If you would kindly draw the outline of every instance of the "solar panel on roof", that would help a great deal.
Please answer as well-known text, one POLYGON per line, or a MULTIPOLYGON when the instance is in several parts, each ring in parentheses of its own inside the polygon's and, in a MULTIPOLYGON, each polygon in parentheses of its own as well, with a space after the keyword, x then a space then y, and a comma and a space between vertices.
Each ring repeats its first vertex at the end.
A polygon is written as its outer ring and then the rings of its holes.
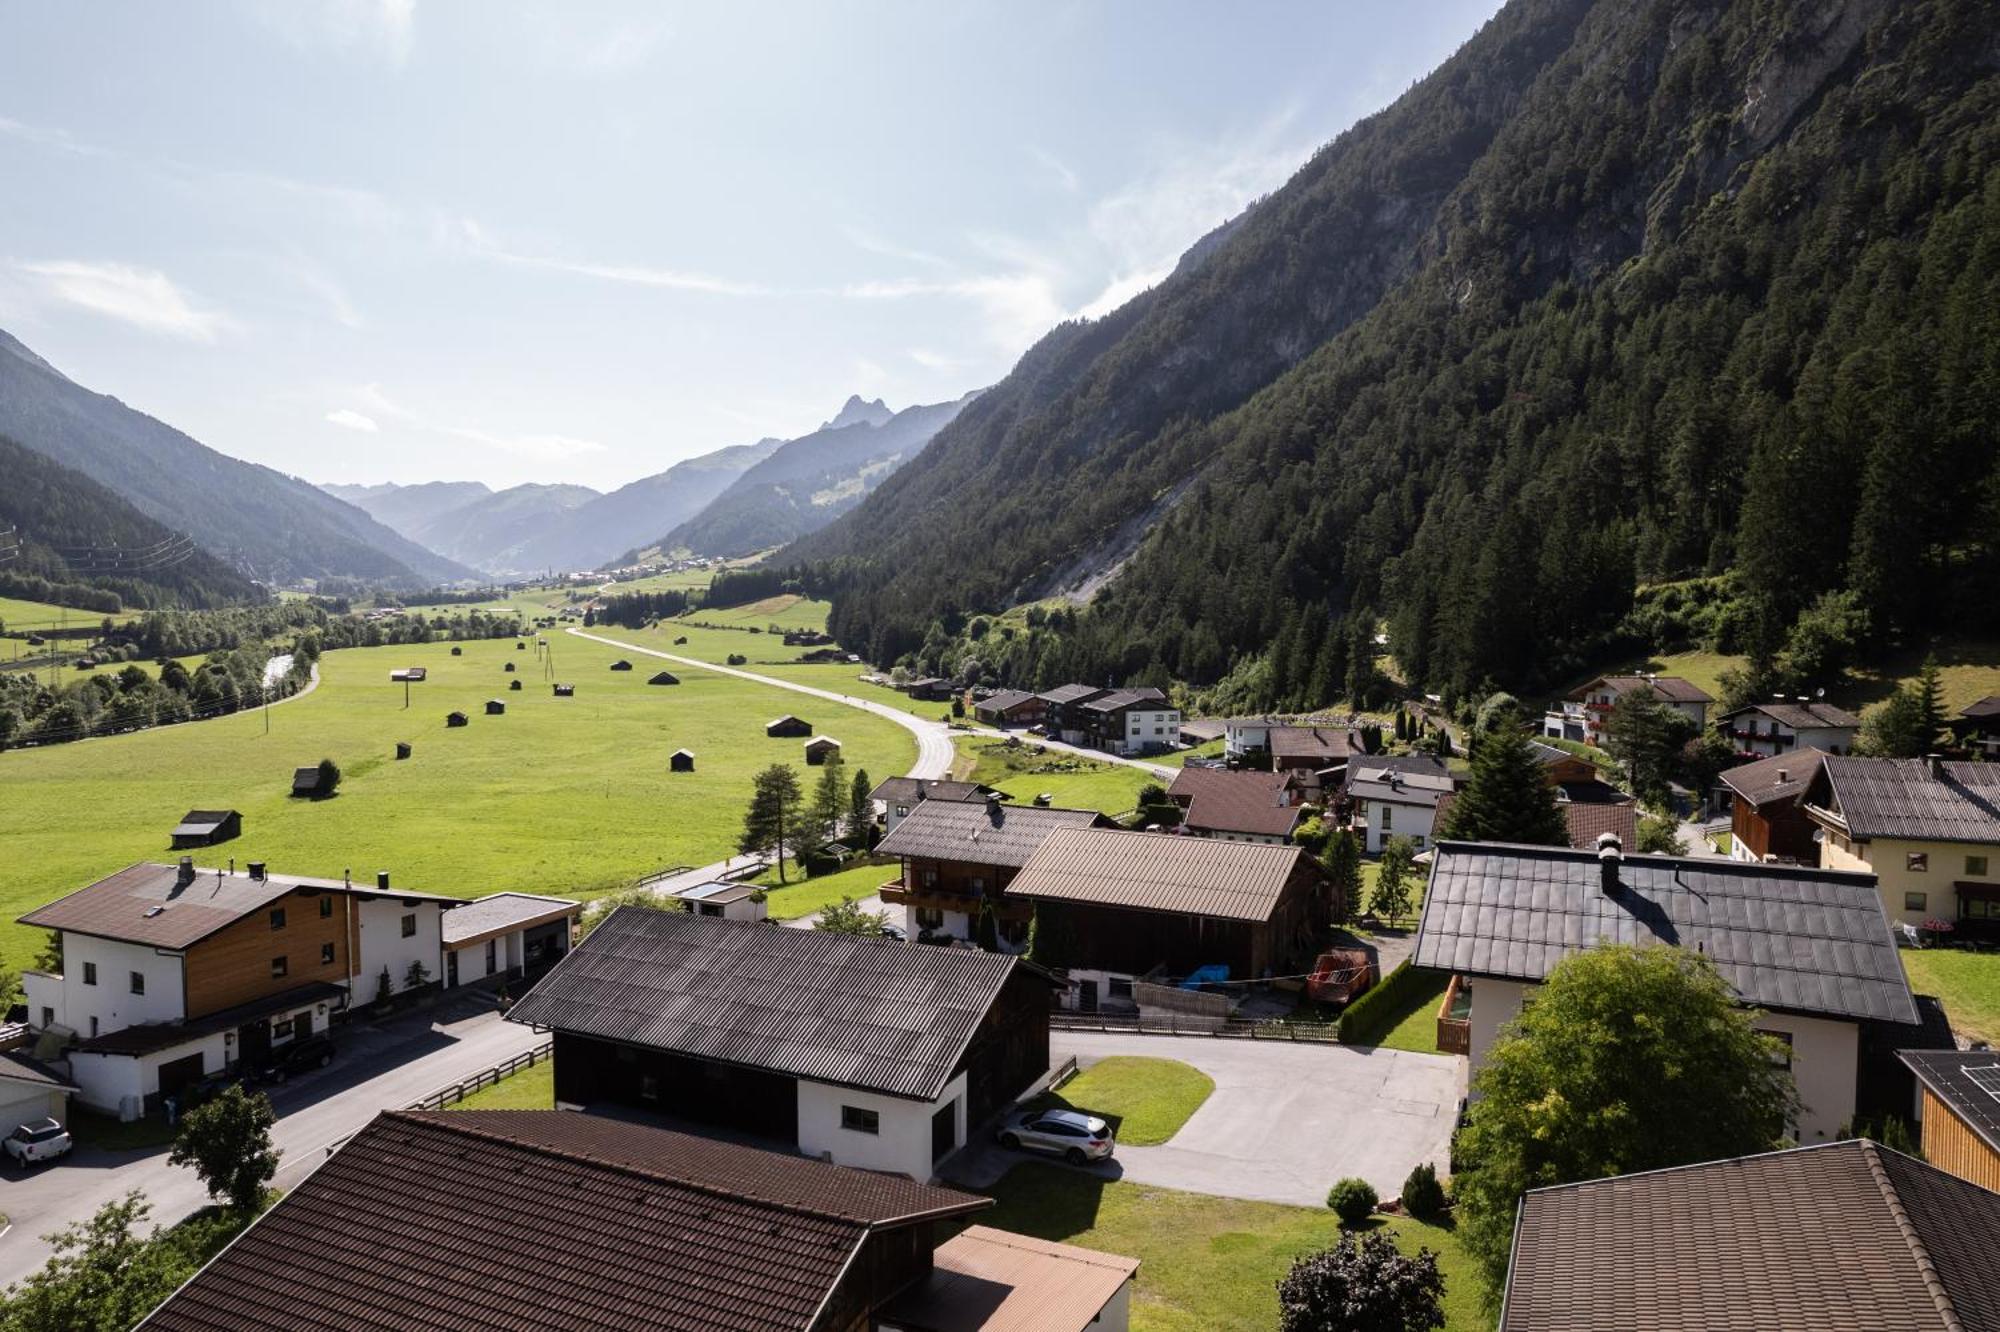
POLYGON ((2000 1101, 2000 1063, 1976 1068, 1967 1068, 1963 1070, 1965 1076, 1988 1095, 2000 1101))

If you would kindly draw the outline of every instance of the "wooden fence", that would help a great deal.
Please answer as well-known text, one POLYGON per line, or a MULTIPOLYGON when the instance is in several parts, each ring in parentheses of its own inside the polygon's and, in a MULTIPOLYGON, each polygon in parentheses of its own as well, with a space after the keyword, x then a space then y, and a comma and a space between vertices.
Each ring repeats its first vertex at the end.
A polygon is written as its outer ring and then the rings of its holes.
POLYGON ((444 1088, 406 1107, 407 1110, 426 1111, 439 1110, 462 1101, 474 1093, 497 1084, 516 1072, 553 1057, 553 1044, 551 1040, 467 1079, 444 1088))
POLYGON ((1081 1014, 1063 1012, 1050 1015, 1051 1030, 1095 1031, 1111 1033, 1159 1034, 1191 1037, 1200 1036, 1228 1039, 1256 1039, 1338 1043, 1338 1025, 1333 1023, 1310 1023, 1269 1020, 1228 1019, 1219 1023, 1213 1019, 1105 1014, 1081 1014))

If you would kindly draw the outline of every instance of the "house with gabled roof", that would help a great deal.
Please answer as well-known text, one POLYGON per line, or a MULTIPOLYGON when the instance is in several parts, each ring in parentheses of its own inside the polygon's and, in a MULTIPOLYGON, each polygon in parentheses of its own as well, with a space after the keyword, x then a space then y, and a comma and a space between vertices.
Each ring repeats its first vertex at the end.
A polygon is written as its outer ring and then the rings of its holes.
POLYGON ((884 779, 871 793, 871 801, 883 805, 884 830, 891 833, 923 800, 980 803, 997 794, 995 788, 979 783, 900 776, 884 779))
POLYGON ((2000 936, 2000 765, 1929 758, 1899 759, 1826 756, 1803 799, 1807 816, 1816 824, 1822 865, 1867 872, 1877 877, 1888 917, 1915 928, 1937 928, 1976 938, 2000 936))
POLYGON ((1718 781, 1728 794, 1731 817, 1731 858, 1744 861, 1815 865, 1820 863, 1818 827, 1806 813, 1804 799, 1828 754, 1818 749, 1807 748, 1738 765, 1719 774, 1718 781))
POLYGON ((1684 678, 1651 674, 1601 676, 1570 692, 1560 704, 1544 714, 1543 735, 1601 746, 1607 721, 1621 699, 1641 690, 1653 694, 1664 707, 1686 718, 1698 729, 1707 727, 1707 706, 1714 702, 1713 696, 1684 678))
POLYGON ((1963 744, 1982 753, 1989 761, 2000 757, 2000 695, 1991 695, 1969 704, 1958 712, 1953 722, 1953 730, 1963 744))
POLYGON ((1901 1050, 1899 1057, 1918 1082, 1918 1103, 1916 1108, 1924 1160, 1983 1188, 2000 1190, 2000 1055, 1990 1049, 1970 1050, 1901 1050))
POLYGON ((1520 1202, 1498 1332, 1664 1332, 1669 1329, 1895 1329, 1899 1332, 1965 1332, 1994 1326, 2000 1291, 1990 1256, 2000 1247, 2000 1195, 1866 1139, 1849 1140, 1530 1190, 1520 1202))
POLYGON ((1787 698, 1781 696, 1770 701, 1747 704, 1718 717, 1715 724, 1741 754, 1759 757, 1782 756, 1810 749, 1833 754, 1850 753, 1861 725, 1860 717, 1820 700, 1803 697, 1787 698))
MULTIPOLYGON (((189 810, 172 830, 169 838, 173 849, 192 849, 216 844, 240 837, 242 830, 242 816, 238 810, 226 809, 222 810, 189 810)), ((317 767, 314 772, 314 785, 317 786, 317 767)))
POLYGON ((553 1032, 556 1103, 615 1114, 649 1111, 713 1124, 843 1164, 930 1179, 938 1162, 964 1144, 970 1132, 1048 1072, 1052 977, 1015 957, 824 931, 793 929, 624 906, 614 911, 508 1011, 507 1019, 553 1032))
POLYGON ((1559 848, 1445 841, 1436 845, 1411 965, 1456 977, 1461 994, 1469 997, 1468 1038, 1471 1068, 1482 1067, 1504 1027, 1562 959, 1604 943, 1693 948, 1709 958, 1745 1004, 1759 1010, 1758 1027, 1788 1044, 1802 1105, 1796 1127, 1799 1141, 1830 1141, 1855 1114, 1864 1028, 1874 1023, 1916 1027, 1921 1021, 1870 875, 1702 858, 1624 854, 1612 840, 1596 853, 1559 848))
POLYGON ((1419 851, 1435 840, 1438 806, 1457 790, 1457 780, 1440 760, 1421 754, 1393 757, 1354 758, 1346 769, 1343 803, 1355 828, 1361 833, 1365 850, 1378 855, 1392 837, 1407 837, 1419 851))
POLYGON ((974 702, 973 711, 977 719, 990 725, 1003 727, 1032 725, 1041 722, 1047 714, 1047 702, 1038 695, 1018 690, 1001 690, 974 702))
POLYGON ((1061 827, 1113 826, 1110 820, 1096 811, 1010 805, 995 794, 979 801, 928 799, 912 808, 877 845, 876 854, 897 858, 900 872, 878 890, 884 905, 903 910, 903 926, 909 938, 972 940, 981 911, 990 907, 995 913, 997 937, 1004 948, 1024 947, 1033 912, 1032 904, 1008 899, 1005 889, 1050 833, 1061 827))
POLYGON ((1125 757, 1179 747, 1180 713, 1159 689, 1145 687, 1103 692, 1066 708, 1063 738, 1125 757), (1080 726, 1072 728, 1071 719, 1080 720, 1080 726))
POLYGON ((1168 798, 1182 809, 1182 826, 1189 835, 1284 845, 1307 814, 1298 778, 1294 773, 1182 767, 1168 788, 1168 798))

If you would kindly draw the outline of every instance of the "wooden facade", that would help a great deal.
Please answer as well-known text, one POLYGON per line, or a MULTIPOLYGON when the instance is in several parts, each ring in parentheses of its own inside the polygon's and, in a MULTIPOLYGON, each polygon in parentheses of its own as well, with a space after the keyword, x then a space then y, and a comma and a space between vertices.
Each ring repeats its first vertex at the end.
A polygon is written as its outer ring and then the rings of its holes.
POLYGON ((1288 880, 1267 921, 1256 921, 1065 900, 1040 902, 1037 909, 1061 915, 1074 954, 1071 966, 1139 976, 1162 965, 1170 976, 1183 976, 1204 965, 1225 964, 1236 979, 1308 971, 1331 931, 1330 884, 1315 863, 1303 858, 1288 880))
POLYGON ((1991 1147, 1928 1088, 1922 1088, 1921 1149, 1927 1162, 1963 1179, 1990 1190, 2000 1191, 2000 1155, 1991 1147))
POLYGON ((1741 844, 1758 862, 1770 858, 1791 859, 1802 865, 1817 865, 1819 858, 1819 848, 1813 837, 1815 826, 1805 813, 1799 799, 1772 801, 1758 807, 1739 797, 1732 801, 1732 840, 1741 844))
POLYGON ((303 889, 289 894, 200 941, 184 954, 185 1016, 192 1018, 282 993, 314 981, 346 982, 353 948, 351 904, 338 892, 303 889), (273 959, 285 958, 284 975, 273 975, 273 959), (271 923, 273 911, 284 912, 284 925, 275 928, 271 923), (332 945, 332 961, 322 961, 326 945, 332 945), (322 916, 322 902, 331 910, 322 916))
POLYGON ((1005 887, 1019 872, 1017 867, 923 857, 903 857, 901 877, 881 889, 881 900, 888 904, 977 915, 983 902, 991 899, 1000 922, 1024 925, 1033 918, 1033 904, 1004 898, 1005 887))

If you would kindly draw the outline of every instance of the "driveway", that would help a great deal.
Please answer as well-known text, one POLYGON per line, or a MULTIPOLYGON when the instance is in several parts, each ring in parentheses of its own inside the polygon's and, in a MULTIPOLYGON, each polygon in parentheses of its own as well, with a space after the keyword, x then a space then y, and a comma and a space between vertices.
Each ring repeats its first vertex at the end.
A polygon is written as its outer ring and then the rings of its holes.
POLYGON ((811 686, 643 646, 570 627, 569 634, 624 650, 815 697, 872 713, 911 731, 918 740, 920 754, 906 775, 926 779, 948 778, 955 753, 950 729, 942 723, 926 720, 894 707, 811 686))
MULTIPOLYGON (((1463 1080, 1461 1061, 1453 1057, 1362 1047, 1224 1039, 1057 1031, 1050 1038, 1056 1060, 1074 1053, 1084 1067, 1112 1054, 1170 1058, 1195 1066, 1215 1080, 1215 1090, 1170 1142, 1155 1147, 1119 1145, 1113 1163, 1083 1168, 1104 1176, 1213 1195, 1323 1207, 1330 1185, 1346 1176, 1367 1178, 1384 1199, 1398 1195, 1410 1167, 1426 1161, 1444 1167, 1463 1080)), ((988 1143, 971 1147, 952 1165, 951 1177, 974 1188, 992 1184, 1024 1156, 988 1143)))
MULTIPOLYGON (((336 1031, 341 1053, 333 1065, 268 1090, 280 1117, 272 1136, 282 1155, 276 1185, 289 1190, 326 1158, 328 1147, 355 1133, 383 1109, 398 1108, 498 1064, 546 1039, 528 1028, 504 1022, 487 996, 459 995, 443 1001, 428 1012, 395 1017, 378 1024, 358 1020, 336 1031)), ((167 1165, 167 1147, 117 1153, 80 1149, 60 1164, 25 1174, 0 1171, 0 1204, 13 1226, 0 1240, 0 1286, 17 1281, 43 1265, 50 1251, 42 1236, 72 1222, 87 1220, 101 1205, 136 1189, 152 1203, 155 1222, 174 1223, 207 1203, 206 1191, 191 1170, 167 1165)))

